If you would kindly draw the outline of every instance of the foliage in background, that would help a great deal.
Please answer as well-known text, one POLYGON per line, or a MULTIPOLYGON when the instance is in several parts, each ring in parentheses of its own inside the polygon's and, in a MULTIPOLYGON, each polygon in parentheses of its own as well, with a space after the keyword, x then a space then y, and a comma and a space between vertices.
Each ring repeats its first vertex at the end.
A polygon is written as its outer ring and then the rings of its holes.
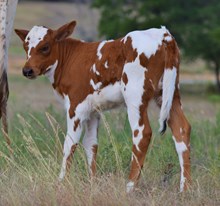
POLYGON ((159 27, 164 24, 172 33, 183 51, 185 56, 191 59, 198 58, 204 59, 215 72, 217 85, 219 91, 220 93, 220 79, 219 75, 220 69, 220 21, 219 23, 220 15, 220 0, 192 0, 188 1, 182 0, 177 1, 175 0, 169 0, 165 1, 161 0, 146 0, 148 1, 140 0, 133 1, 131 0, 94 0, 93 6, 100 9, 101 13, 101 18, 99 24, 100 35, 104 35, 108 38, 113 38, 120 37, 133 30, 140 29, 144 29, 154 27, 159 27))

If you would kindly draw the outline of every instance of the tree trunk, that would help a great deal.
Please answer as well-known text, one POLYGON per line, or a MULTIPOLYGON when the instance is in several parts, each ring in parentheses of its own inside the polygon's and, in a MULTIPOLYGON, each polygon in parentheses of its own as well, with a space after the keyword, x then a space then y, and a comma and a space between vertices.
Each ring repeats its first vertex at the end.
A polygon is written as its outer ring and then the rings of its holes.
POLYGON ((0 0, 0 118, 2 121, 2 128, 4 136, 9 146, 10 140, 8 134, 7 113, 7 102, 9 93, 8 84, 7 74, 8 60, 8 50, 10 38, 12 31, 14 19, 15 14, 18 0, 0 0))
POLYGON ((219 76, 220 73, 219 69, 220 71, 219 64, 218 62, 215 62, 215 72, 216 78, 217 90, 220 94, 220 77, 219 76))

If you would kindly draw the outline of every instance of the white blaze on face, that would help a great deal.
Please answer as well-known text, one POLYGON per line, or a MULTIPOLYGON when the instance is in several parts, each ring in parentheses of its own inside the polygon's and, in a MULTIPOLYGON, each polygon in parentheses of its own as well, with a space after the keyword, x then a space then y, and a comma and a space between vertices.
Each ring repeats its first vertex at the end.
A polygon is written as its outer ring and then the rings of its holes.
POLYGON ((40 41, 42 41, 47 33, 48 29, 42 26, 34 26, 30 31, 26 37, 25 42, 28 43, 28 59, 31 57, 30 53, 32 48, 34 48, 38 45, 40 41))
POLYGON ((184 165, 183 154, 187 149, 186 145, 183 141, 181 142, 177 142, 174 136, 172 137, 175 143, 176 150, 179 158, 179 160, 181 171, 180 187, 180 192, 182 192, 184 188, 184 184, 186 179, 184 176, 184 165))

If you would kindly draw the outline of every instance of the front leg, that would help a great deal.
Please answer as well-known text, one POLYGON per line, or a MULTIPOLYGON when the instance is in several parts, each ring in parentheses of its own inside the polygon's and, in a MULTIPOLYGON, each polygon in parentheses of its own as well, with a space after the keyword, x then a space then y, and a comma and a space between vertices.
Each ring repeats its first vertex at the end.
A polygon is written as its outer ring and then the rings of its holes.
POLYGON ((69 116, 68 111, 67 113, 67 133, 65 139, 63 150, 63 158, 61 170, 59 177, 59 178, 61 181, 64 177, 66 173, 66 170, 69 170, 71 164, 72 156, 79 142, 82 131, 82 123, 78 117, 77 119, 77 116, 71 119, 69 116))

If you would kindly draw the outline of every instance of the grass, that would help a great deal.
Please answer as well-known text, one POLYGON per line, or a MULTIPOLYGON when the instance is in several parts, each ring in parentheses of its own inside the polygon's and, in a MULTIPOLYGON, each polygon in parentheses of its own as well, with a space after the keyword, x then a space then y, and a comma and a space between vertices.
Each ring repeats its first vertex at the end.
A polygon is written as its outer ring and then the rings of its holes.
POLYGON ((45 78, 39 78, 34 81, 29 81, 19 75, 9 75, 10 89, 9 110, 10 116, 10 137, 14 154, 10 156, 3 137, 0 137, 0 205, 194 205, 219 205, 220 189, 220 115, 215 113, 219 110, 218 98, 210 96, 189 96, 182 95, 184 109, 192 125, 191 145, 192 151, 192 170, 193 184, 189 192, 179 194, 179 180, 180 172, 178 160, 169 129, 165 136, 161 137, 158 133, 158 126, 157 121, 158 111, 151 105, 149 112, 153 135, 139 184, 134 193, 127 195, 125 191, 131 158, 131 133, 125 109, 114 110, 103 113, 99 135, 99 147, 97 159, 98 165, 97 179, 91 181, 89 177, 85 155, 81 143, 75 154, 71 170, 70 178, 59 184, 57 180, 62 160, 62 146, 66 132, 65 113, 57 104, 48 82, 45 78), (169 182, 165 185, 163 181, 166 176, 169 182), (169 172, 167 177, 167 167, 169 172))
MULTIPOLYGON (((125 191, 131 158, 131 133, 126 114, 124 109, 103 113, 99 135, 99 147, 97 159, 98 165, 98 171, 97 176, 94 180, 90 180, 87 168, 86 158, 81 143, 75 154, 71 171, 70 178, 60 183, 57 181, 62 159, 62 146, 66 132, 65 114, 61 107, 57 104, 47 80, 40 78, 35 81, 29 81, 20 76, 20 71, 25 59, 19 38, 13 33, 10 51, 11 58, 9 63, 18 69, 13 71, 9 69, 9 84, 10 88, 9 111, 10 138, 12 142, 13 155, 10 154, 2 136, 0 136, 0 205, 84 205, 198 205, 220 205, 220 114, 215 114, 219 109, 219 96, 213 94, 200 96, 193 89, 191 85, 183 91, 193 91, 193 95, 183 96, 184 109, 192 125, 191 145, 192 151, 192 172, 193 184, 188 192, 179 194, 179 185, 180 167, 169 130, 164 137, 158 135, 157 111, 153 106, 149 111, 152 123, 153 135, 139 184, 134 193, 127 195, 125 191), (163 180, 166 176, 169 182, 165 185, 163 180), (169 172, 167 177, 167 167, 169 172)), ((17 14, 15 20, 15 27, 29 29, 34 25, 39 25, 43 24, 55 28, 73 19, 78 20, 78 25, 73 37, 89 40, 98 40, 97 25, 99 14, 97 10, 91 10, 89 6, 75 5, 64 3, 57 4, 37 2, 31 3, 25 2, 18 5, 17 14)), ((182 69, 183 73, 196 74, 206 71, 206 65, 201 60, 192 64, 184 62, 182 69)))
POLYGON ((0 205, 186 205, 219 205, 220 199, 220 114, 217 115, 215 124, 205 121, 199 121, 193 120, 192 124, 193 128, 191 137, 192 157, 192 170, 193 184, 188 192, 181 194, 178 191, 180 173, 177 155, 176 154, 169 130, 163 138, 159 136, 157 130, 157 125, 152 125, 154 133, 144 166, 139 186, 133 194, 126 195, 125 189, 129 168, 131 153, 131 133, 125 112, 122 110, 118 110, 112 113, 108 112, 102 115, 102 121, 99 135, 98 168, 97 178, 90 180, 87 170, 86 158, 81 144, 75 154, 70 177, 60 184, 57 180, 61 163, 62 155, 62 144, 65 134, 65 124, 63 120, 63 116, 50 106, 45 112, 21 113, 11 120, 12 127, 10 133, 10 138, 12 141, 12 147, 14 155, 10 156, 3 138, 1 138, 0 151, 0 178, 0 205), (162 184, 166 169, 168 165, 171 165, 167 185, 162 184))

